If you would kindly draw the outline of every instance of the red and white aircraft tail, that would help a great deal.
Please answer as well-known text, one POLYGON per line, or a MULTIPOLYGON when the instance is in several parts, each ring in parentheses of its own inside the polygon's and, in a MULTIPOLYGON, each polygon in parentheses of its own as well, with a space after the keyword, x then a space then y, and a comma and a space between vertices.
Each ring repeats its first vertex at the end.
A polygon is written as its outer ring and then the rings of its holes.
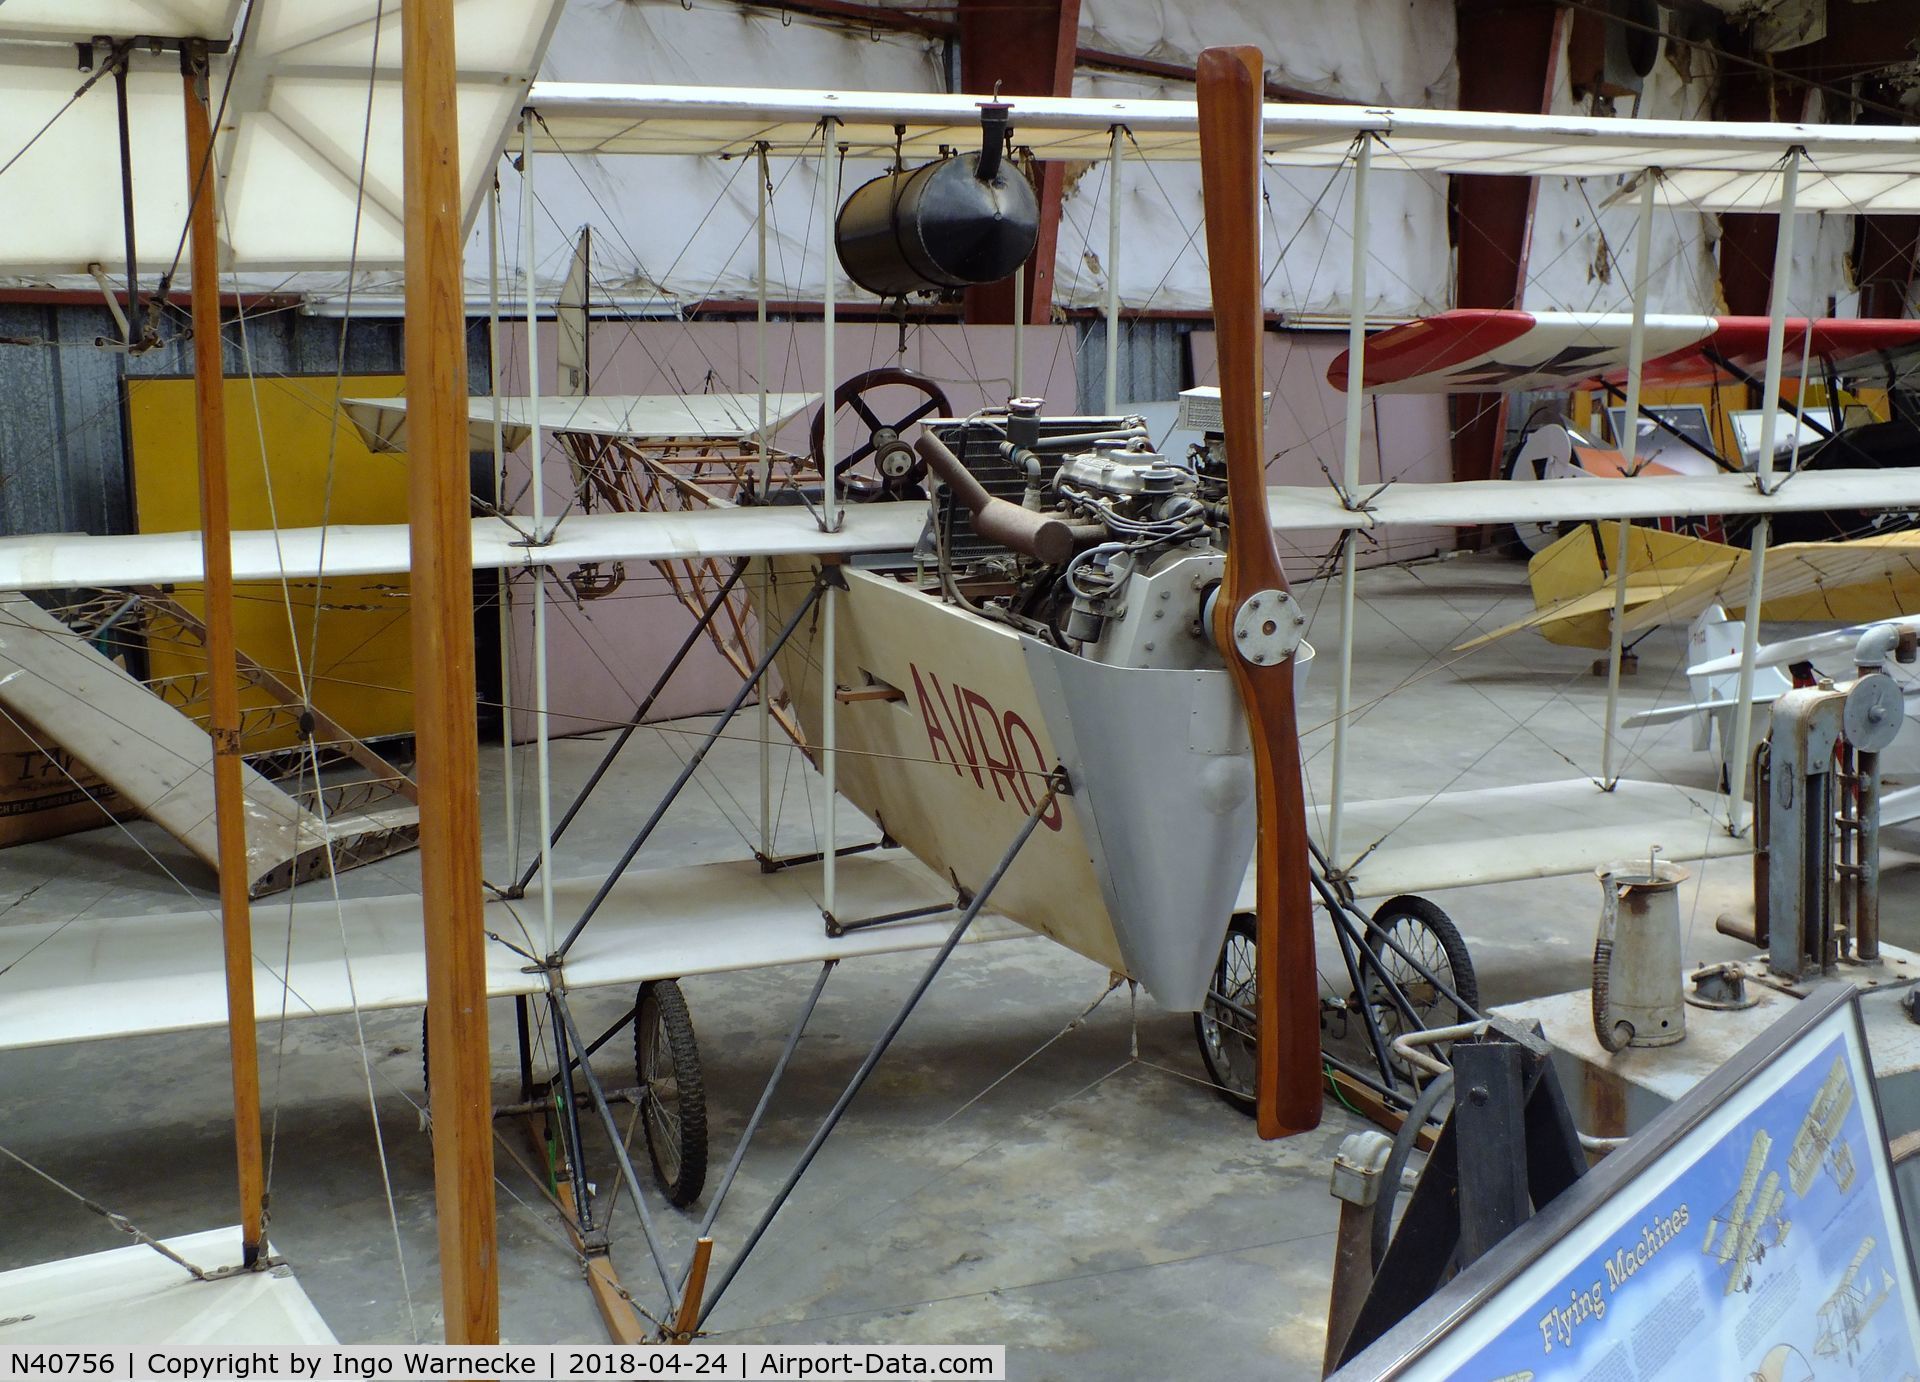
MULTIPOLYGON (((1366 390, 1379 393, 1504 392, 1625 384, 1632 316, 1625 314, 1588 314, 1488 309, 1457 309, 1390 328, 1367 341, 1362 375, 1366 390)), ((1644 383, 1655 386, 1703 383, 1760 374, 1765 367, 1767 318, 1650 313, 1645 319, 1644 383)), ((1842 373, 1870 366, 1898 369, 1920 354, 1920 319, 1790 319, 1786 320, 1783 361, 1790 370, 1806 355, 1842 373)), ((1346 389, 1347 355, 1344 351, 1327 369, 1334 388, 1346 389)))

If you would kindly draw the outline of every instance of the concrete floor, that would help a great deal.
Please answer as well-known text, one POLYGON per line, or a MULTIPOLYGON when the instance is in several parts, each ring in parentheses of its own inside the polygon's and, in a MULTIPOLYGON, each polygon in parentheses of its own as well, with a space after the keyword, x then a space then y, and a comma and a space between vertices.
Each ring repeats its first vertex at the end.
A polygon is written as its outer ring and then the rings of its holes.
MULTIPOLYGON (((1362 1122, 1331 1101, 1319 1132, 1267 1145, 1202 1083, 1190 1019, 1115 992, 1069 1035, 1059 1034, 1104 988, 1103 970, 1047 942, 1025 939, 958 952, 711 1322, 719 1340, 998 1342, 1010 1345, 1010 1375, 1027 1379, 1186 1376, 1203 1356, 1210 1370, 1274 1377, 1317 1377, 1336 1212, 1326 1187, 1333 1149, 1362 1122)), ((272 1129, 272 1238, 342 1339, 387 1342, 439 1335, 430 1145, 420 1126, 419 1013, 406 1011, 262 1026, 263 1077, 272 1129), (375 1128, 383 1141, 394 1214, 384 1193, 375 1128)), ((1365 798, 1577 776, 1597 770, 1603 682, 1588 673, 1591 655, 1522 635, 1455 664, 1449 647, 1528 608, 1522 565, 1489 557, 1364 573, 1354 683, 1361 714, 1349 746, 1352 795, 1365 798)), ((0 1054, 0 1143, 161 1237, 235 1220, 225 1036, 207 1032, 0 1054)), ((836 974, 715 1233, 723 1263, 926 960, 909 954, 849 964, 836 974)), ((13 922, 205 907, 212 880, 158 832, 139 824, 0 854, 0 934, 13 922)), ((1584 983, 1599 892, 1585 876, 1440 894, 1472 944, 1484 1000, 1501 1003, 1584 983)), ((702 1042, 718 1175, 813 976, 785 969, 693 979, 685 985, 702 1042)), ((527 1177, 500 1158, 503 1332, 516 1341, 599 1340, 601 1329, 573 1258, 527 1177)), ((741 856, 752 829, 756 754, 748 744, 724 743, 640 860, 645 865, 741 856)), ((686 733, 644 733, 561 850, 558 873, 581 875, 611 860, 690 745, 686 733)), ((114 1229, 15 1165, 0 1165, 0 1269, 122 1244, 114 1229)), ((1746 899, 1748 868, 1736 859, 1697 873, 1682 898, 1689 959, 1737 957, 1743 948, 1712 932, 1713 915, 1746 899)), ((1676 725, 1630 738, 1633 774, 1709 786, 1715 769, 1676 725)), ((1681 630, 1648 637, 1625 693, 1628 710, 1685 699, 1681 630)), ((1920 948, 1912 834, 1890 831, 1884 919, 1889 941, 1920 948)), ((812 848, 819 786, 791 753, 779 753, 783 849, 812 848)), ((1326 793, 1332 658, 1325 659, 1301 707, 1313 791, 1326 793)), ((636 1298, 650 1306, 659 1292, 629 1204, 615 1210, 618 1267, 636 1298)), ((345 899, 417 888, 416 864, 406 856, 344 877, 345 899)), ((490 871, 503 878, 511 865, 498 807, 501 756, 486 755, 490 871)), ((596 738, 555 744, 556 785, 580 782, 605 745, 596 738)), ((513 1097, 512 1009, 494 1005, 497 1095, 513 1097)), ((1330 654, 1338 639, 1335 592, 1308 589, 1315 641, 1330 654)), ((633 995, 598 991, 577 1002, 583 1026, 611 1025, 633 995)), ((654 1201, 653 1212, 677 1267, 695 1221, 654 1201)), ((611 1042, 595 1064, 616 1085, 632 1081, 630 1046, 611 1042)))

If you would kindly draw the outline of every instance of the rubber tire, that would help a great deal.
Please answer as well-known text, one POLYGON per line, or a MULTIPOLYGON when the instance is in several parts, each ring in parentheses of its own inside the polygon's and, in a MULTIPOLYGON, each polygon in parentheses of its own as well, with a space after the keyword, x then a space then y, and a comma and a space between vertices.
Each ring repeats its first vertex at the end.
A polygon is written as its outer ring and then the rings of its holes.
MULTIPOLYGON (((1415 921, 1437 940, 1451 974, 1451 988, 1464 1004, 1477 1011, 1480 1004, 1476 976, 1466 942, 1446 912, 1430 900, 1416 895, 1400 895, 1388 899, 1375 910, 1371 919, 1379 931, 1392 930, 1391 923, 1405 919, 1415 921)), ((1369 951, 1384 964, 1403 960, 1388 947, 1379 932, 1370 930, 1367 939, 1369 951)), ((1467 1015, 1456 1012, 1445 1022, 1431 1025, 1448 1025, 1469 1019, 1467 1015)), ((1435 1005, 1452 1005, 1436 994, 1435 1005)), ((1399 1016, 1397 1008, 1388 1010, 1395 1019, 1399 1016)))
POLYGON ((665 1162, 668 1149, 660 1145, 654 1122, 645 1106, 640 1117, 656 1182, 670 1203, 681 1208, 694 1202, 703 1190, 708 1168, 708 1135, 704 1082, 697 1042, 689 1009, 677 981, 665 979, 645 982, 638 990, 634 1028, 636 1082, 641 1088, 643 1101, 652 1097, 646 1076, 645 1035, 656 1023, 664 1029, 667 1056, 676 1085, 679 1121, 678 1167, 670 1177, 665 1162))
MULTIPOLYGON (((1218 1066, 1208 1036, 1208 1023, 1212 1020, 1204 1008, 1193 1015, 1195 1036, 1203 1064, 1215 1093, 1226 1103, 1251 1118, 1256 1112, 1256 1098, 1229 1085, 1218 1066)), ((1229 949, 1237 938, 1244 940, 1249 949, 1257 949, 1256 923, 1252 916, 1242 913, 1232 918, 1209 984, 1210 993, 1219 981, 1229 949)))

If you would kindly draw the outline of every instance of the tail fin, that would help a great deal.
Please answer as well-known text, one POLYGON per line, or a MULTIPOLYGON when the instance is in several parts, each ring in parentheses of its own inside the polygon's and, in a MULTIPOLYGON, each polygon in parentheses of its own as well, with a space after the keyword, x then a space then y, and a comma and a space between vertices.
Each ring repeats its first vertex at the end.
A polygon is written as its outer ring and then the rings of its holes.
MULTIPOLYGON (((1713 673, 1688 672, 1693 701, 1713 704, 1716 708, 1703 711, 1694 722, 1694 748, 1700 752, 1712 748, 1712 727, 1718 723, 1723 759, 1729 742, 1730 717, 1737 703, 1739 675, 1737 668, 1713 673)), ((1744 621, 1730 619, 1723 605, 1714 604, 1701 611, 1689 628, 1688 668, 1739 654, 1743 642, 1744 621)), ((1791 687, 1791 680, 1776 666, 1757 666, 1754 670, 1753 697, 1756 704, 1764 704, 1791 687)))

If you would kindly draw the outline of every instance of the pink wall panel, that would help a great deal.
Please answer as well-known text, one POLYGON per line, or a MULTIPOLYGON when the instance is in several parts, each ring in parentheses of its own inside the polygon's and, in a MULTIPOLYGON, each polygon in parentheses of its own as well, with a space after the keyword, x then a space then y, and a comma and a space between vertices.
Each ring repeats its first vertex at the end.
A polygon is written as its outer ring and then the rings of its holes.
MULTIPOLYGON (((1269 483, 1306 486, 1329 484, 1326 472, 1340 476, 1345 435, 1345 395, 1328 384, 1325 370, 1346 347, 1344 332, 1270 332, 1265 337, 1264 361, 1268 388, 1273 391, 1266 429, 1269 483)), ((1444 482, 1450 475, 1447 399, 1439 395, 1404 395, 1371 398, 1362 412, 1361 480, 1369 488, 1386 479, 1411 482, 1444 482)), ((1398 561, 1449 549, 1453 538, 1447 529, 1396 527, 1376 533, 1377 543, 1362 542, 1359 552, 1363 565, 1398 561)), ((1335 546, 1337 531, 1329 529, 1280 534, 1282 554, 1297 559, 1296 575, 1304 575, 1335 546)), ((1190 338, 1195 383, 1217 384, 1216 339, 1211 331, 1195 331, 1190 338)))

